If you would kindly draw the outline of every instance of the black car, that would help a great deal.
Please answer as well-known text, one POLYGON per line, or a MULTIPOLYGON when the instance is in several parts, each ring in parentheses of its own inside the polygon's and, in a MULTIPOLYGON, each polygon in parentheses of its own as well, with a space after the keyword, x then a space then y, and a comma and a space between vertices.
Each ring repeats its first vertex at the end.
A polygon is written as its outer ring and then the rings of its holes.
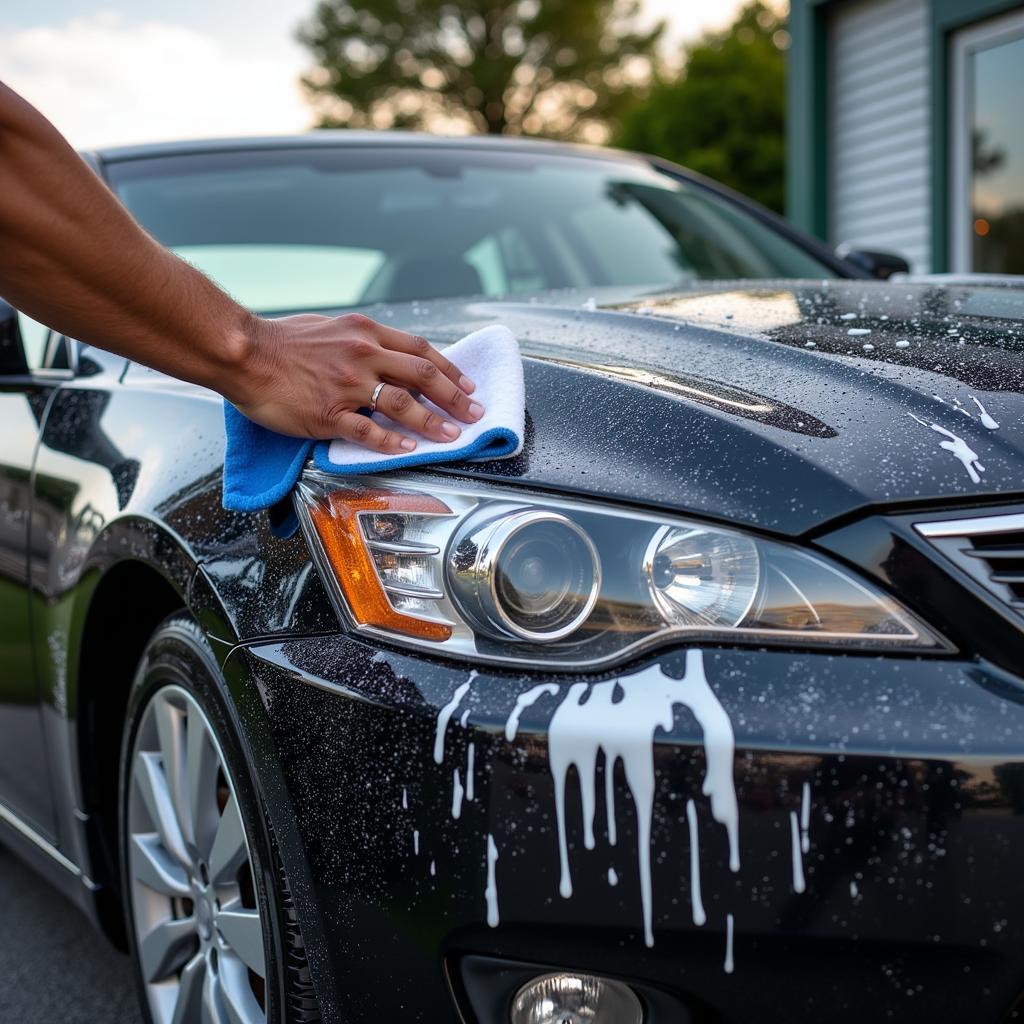
POLYGON ((105 151, 87 158, 147 229, 262 313, 358 310, 443 344, 493 321, 509 325, 524 349, 528 412, 525 450, 514 458, 353 479, 306 472, 289 501, 254 515, 222 510, 223 413, 218 397, 50 332, 7 309, 0 320, 0 816, 3 839, 86 911, 107 939, 134 953, 146 1019, 157 1024, 412 1021, 478 1024, 1015 1020, 1024 1002, 1024 291, 1009 281, 879 281, 715 184, 640 156, 536 143, 328 133, 295 139, 190 143, 105 151))

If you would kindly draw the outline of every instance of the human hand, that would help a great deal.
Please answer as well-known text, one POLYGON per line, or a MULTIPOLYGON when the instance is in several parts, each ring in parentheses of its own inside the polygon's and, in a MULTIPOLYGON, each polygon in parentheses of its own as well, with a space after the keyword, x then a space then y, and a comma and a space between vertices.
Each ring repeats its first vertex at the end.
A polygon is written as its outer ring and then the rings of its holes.
POLYGON ((249 419, 282 434, 319 439, 345 439, 380 453, 401 454, 415 450, 416 442, 395 431, 385 429, 357 411, 370 405, 375 388, 383 381, 375 409, 424 438, 440 442, 454 441, 461 432, 456 423, 439 415, 414 398, 409 390, 417 391, 454 419, 473 423, 483 415, 483 407, 469 397, 476 386, 424 339, 381 324, 361 314, 351 313, 335 317, 305 314, 269 320, 254 318, 249 346, 238 385, 223 388, 225 394, 249 419))

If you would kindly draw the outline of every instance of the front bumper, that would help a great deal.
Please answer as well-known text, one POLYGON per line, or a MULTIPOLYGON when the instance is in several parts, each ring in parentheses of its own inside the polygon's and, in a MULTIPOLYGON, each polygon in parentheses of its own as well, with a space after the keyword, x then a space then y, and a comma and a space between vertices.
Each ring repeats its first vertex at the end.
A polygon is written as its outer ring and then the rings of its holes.
POLYGON ((695 717, 681 705, 648 747, 655 765, 650 841, 652 946, 645 945, 640 874, 645 842, 636 840, 646 801, 634 798, 620 762, 614 778, 616 845, 609 843, 602 758, 595 772, 596 822, 593 850, 585 848, 578 771, 567 773, 565 821, 573 895, 560 896, 559 830, 546 732, 551 716, 573 683, 632 677, 656 667, 686 683, 686 651, 673 651, 598 678, 467 672, 466 668, 383 650, 346 637, 320 637, 239 649, 235 667, 256 683, 265 714, 245 718, 253 748, 274 755, 256 759, 276 816, 293 818, 311 889, 298 907, 315 908, 323 958, 313 957, 322 992, 335 991, 324 1015, 353 1022, 387 1020, 504 1024, 501 993, 481 1015, 469 1007, 464 972, 479 956, 609 974, 662 994, 676 1021, 858 1021, 897 1018, 982 1022, 1008 1020, 1024 986, 1024 682, 987 662, 705 648, 702 666, 735 735, 734 783, 738 807, 740 870, 730 871, 727 829, 713 815, 704 787, 709 747, 695 717), (504 737, 509 714, 521 694, 547 681, 560 687, 524 710, 514 740, 504 737), (694 801, 704 925, 695 924, 688 801, 694 801), (439 714, 468 681, 443 736, 442 764, 434 759, 439 714), (498 927, 488 926, 488 836, 499 855, 492 865, 498 927), (734 920, 733 972, 726 972, 728 914, 734 920), (472 755, 473 800, 465 789, 472 755))

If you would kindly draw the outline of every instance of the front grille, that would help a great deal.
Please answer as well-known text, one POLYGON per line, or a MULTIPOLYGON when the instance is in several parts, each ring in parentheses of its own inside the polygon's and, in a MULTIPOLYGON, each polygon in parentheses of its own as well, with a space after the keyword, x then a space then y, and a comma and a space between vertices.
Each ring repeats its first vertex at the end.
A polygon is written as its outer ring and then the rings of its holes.
POLYGON ((914 528, 940 551, 1000 601, 1024 619, 1024 512, 946 521, 917 523, 914 528))

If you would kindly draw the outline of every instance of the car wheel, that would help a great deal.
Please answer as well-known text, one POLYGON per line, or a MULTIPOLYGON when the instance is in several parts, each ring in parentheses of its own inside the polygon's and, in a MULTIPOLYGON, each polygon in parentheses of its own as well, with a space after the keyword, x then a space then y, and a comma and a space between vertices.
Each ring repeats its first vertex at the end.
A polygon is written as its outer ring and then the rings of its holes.
POLYGON ((319 1020, 304 964, 295 964, 303 949, 271 832, 242 753, 231 707, 223 691, 218 666, 198 627, 189 617, 178 614, 158 628, 145 649, 131 690, 122 749, 120 807, 122 878, 127 925, 145 1019, 152 1024, 250 1024, 319 1020))

